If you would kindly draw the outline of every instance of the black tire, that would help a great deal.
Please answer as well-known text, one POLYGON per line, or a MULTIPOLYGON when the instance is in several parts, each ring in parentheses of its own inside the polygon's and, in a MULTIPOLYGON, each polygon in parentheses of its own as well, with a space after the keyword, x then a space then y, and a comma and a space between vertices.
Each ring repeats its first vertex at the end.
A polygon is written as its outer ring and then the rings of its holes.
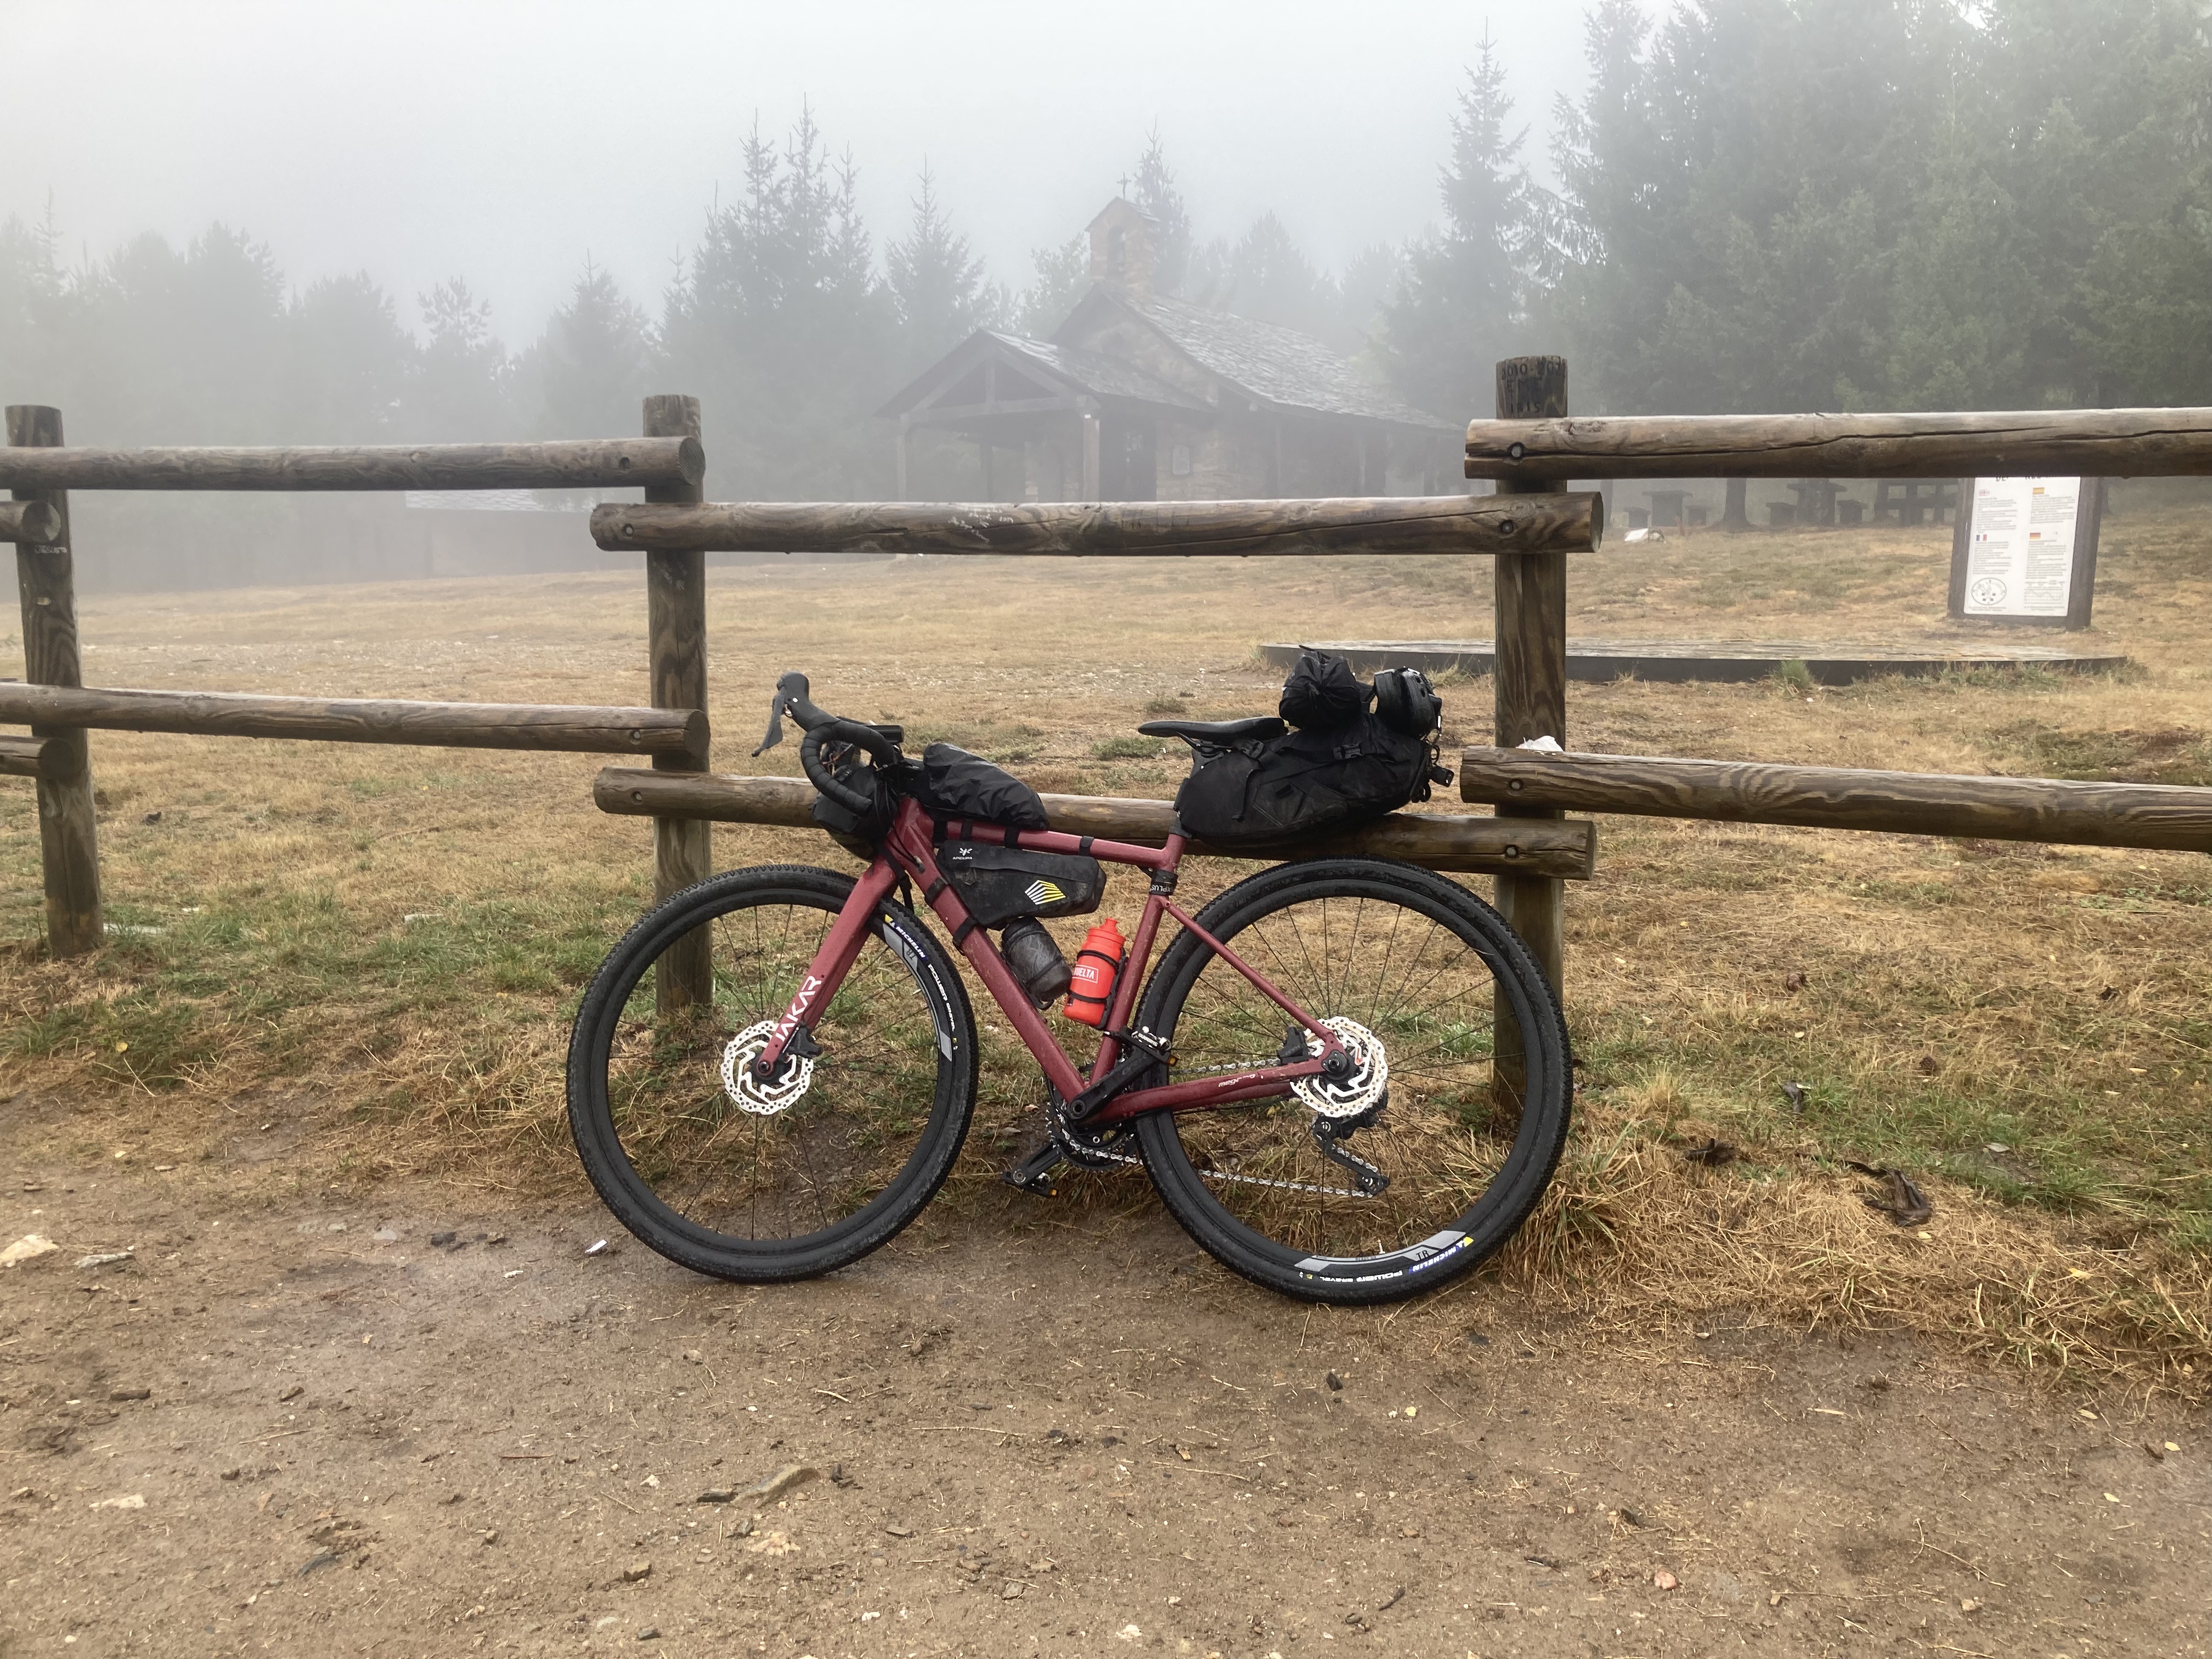
MULTIPOLYGON (((1140 1119, 1137 1136, 1159 1197, 1197 1243, 1237 1273, 1296 1298, 1369 1304, 1407 1297, 1457 1279, 1510 1238, 1542 1197, 1568 1135, 1571 1085, 1568 1040, 1558 1002, 1519 938, 1493 908, 1439 874, 1372 859, 1333 859, 1278 866, 1230 888, 1198 913, 1199 923, 1316 1018, 1347 1017, 1382 1037, 1389 1084, 1378 1111, 1336 1144, 1390 1177, 1380 1194, 1357 1190, 1358 1176, 1326 1158, 1312 1137, 1322 1115, 1294 1097, 1140 1119), (1517 1103, 1493 1086, 1494 1007, 1508 1012, 1522 1035, 1528 1088, 1517 1103)), ((1148 986, 1140 1021, 1176 1051, 1175 1079, 1273 1061, 1291 1022, 1188 930, 1171 943, 1148 986)))
POLYGON ((951 1171, 967 1133, 978 1080, 974 1024, 966 993, 945 948, 904 907, 886 900, 848 981, 815 1020, 820 1056, 804 1094, 772 1115, 744 1109, 725 1086, 722 1058, 738 1032, 781 1014, 802 971, 855 884, 850 878, 809 866, 767 866, 721 874, 672 896, 640 920, 604 962, 583 998, 568 1048, 568 1096, 571 1130, 586 1174, 622 1224, 654 1251, 702 1274, 757 1284, 810 1278, 845 1266, 884 1244, 915 1218, 951 1171), (656 1007, 653 964, 699 928, 708 933, 714 1001, 664 1021, 656 1007))

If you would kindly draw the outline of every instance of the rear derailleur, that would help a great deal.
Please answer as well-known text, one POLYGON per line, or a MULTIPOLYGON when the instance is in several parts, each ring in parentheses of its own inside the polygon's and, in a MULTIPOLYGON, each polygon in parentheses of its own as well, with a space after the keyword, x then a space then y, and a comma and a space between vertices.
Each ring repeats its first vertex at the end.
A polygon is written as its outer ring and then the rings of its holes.
POLYGON ((1358 1130, 1372 1126, 1388 1104, 1387 1094, 1373 1106, 1351 1117, 1333 1118, 1316 1113, 1309 1129, 1317 1150, 1325 1158, 1349 1172, 1362 1194, 1377 1196, 1390 1185, 1390 1177, 1376 1166, 1351 1152, 1341 1143, 1358 1130))
MULTIPOLYGON (((1351 1174, 1363 1195, 1377 1196, 1389 1186, 1391 1178, 1378 1167, 1351 1152, 1341 1144, 1358 1131, 1373 1126, 1389 1103, 1387 1089, 1373 1104, 1352 1115, 1336 1116, 1316 1111, 1309 1130, 1320 1154, 1351 1174)), ((1310 1052, 1305 1031, 1295 1023, 1288 1027, 1284 1044, 1276 1059, 1278 1065, 1289 1066, 1306 1058, 1310 1052)), ((1323 1073, 1330 1081, 1341 1084, 1352 1075, 1352 1065, 1348 1054, 1340 1049, 1330 1054, 1323 1073)))

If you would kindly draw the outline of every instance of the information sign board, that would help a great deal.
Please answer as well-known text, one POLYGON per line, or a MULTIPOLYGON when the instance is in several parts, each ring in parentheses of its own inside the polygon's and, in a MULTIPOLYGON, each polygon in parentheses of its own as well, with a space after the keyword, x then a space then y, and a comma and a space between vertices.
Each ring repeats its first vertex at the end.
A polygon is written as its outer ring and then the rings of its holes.
POLYGON ((2079 629, 2087 627, 2094 595, 2094 560, 2103 501, 2101 478, 2001 477, 1961 480, 1955 523, 1949 611, 1954 617, 2079 629))

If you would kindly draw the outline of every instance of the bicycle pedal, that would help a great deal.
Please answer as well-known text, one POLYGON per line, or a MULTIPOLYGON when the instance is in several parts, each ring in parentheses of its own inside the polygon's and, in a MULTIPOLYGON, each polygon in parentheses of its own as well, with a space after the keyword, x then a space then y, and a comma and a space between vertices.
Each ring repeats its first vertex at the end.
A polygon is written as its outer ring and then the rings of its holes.
POLYGON ((1050 1141, 1003 1174, 1001 1180, 1006 1184, 1040 1198, 1057 1196, 1060 1186, 1057 1174, 1066 1161, 1063 1152, 1055 1143, 1050 1141))

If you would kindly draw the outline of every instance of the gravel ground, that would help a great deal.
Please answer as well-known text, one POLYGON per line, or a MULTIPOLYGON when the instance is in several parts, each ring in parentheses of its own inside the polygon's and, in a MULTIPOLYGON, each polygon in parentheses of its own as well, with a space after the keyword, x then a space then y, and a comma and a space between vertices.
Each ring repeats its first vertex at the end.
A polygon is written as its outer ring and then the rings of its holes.
POLYGON ((696 1279, 634 1244, 588 1203, 511 1211, 438 1185, 270 1206, 213 1171, 51 1166, 9 1156, 0 1243, 38 1231, 60 1248, 0 1276, 0 1654, 562 1653, 1021 1656, 1153 1651, 1260 1659, 1369 1650, 1418 1655, 2185 1654, 2205 1651, 2212 1504, 2201 1416, 2037 1387, 1905 1340, 1846 1343, 1738 1318, 1630 1332, 1565 1324, 1480 1286, 1399 1310, 1344 1314, 1285 1303, 1223 1274, 1154 1210, 1060 1214, 1013 1196, 934 1217, 855 1270, 796 1288, 753 1289, 696 1279))

